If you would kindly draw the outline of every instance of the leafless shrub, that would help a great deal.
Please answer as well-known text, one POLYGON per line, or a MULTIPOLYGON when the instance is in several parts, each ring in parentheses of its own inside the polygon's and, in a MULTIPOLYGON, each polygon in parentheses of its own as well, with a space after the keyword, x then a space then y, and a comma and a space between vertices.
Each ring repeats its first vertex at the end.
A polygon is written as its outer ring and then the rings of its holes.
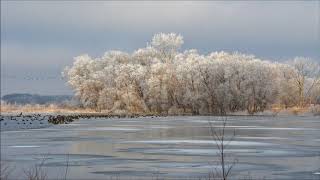
POLYGON ((64 176, 64 180, 67 180, 67 176, 69 167, 69 154, 68 152, 66 159, 66 167, 64 176))
POLYGON ((12 173, 13 169, 14 168, 10 167, 7 163, 6 165, 5 162, 1 162, 0 165, 0 180, 8 180, 11 173, 12 173))
POLYGON ((46 180, 47 178, 47 173, 45 169, 44 168, 45 161, 48 160, 44 157, 39 164, 35 164, 34 167, 32 167, 26 170, 24 170, 24 174, 25 174, 27 180, 46 180))
MULTIPOLYGON (((45 163, 48 159, 45 154, 45 156, 41 159, 40 163, 35 164, 34 166, 26 170, 24 170, 24 174, 25 174, 27 180, 45 180, 49 179, 47 176, 47 172, 44 166, 45 166, 45 163)), ((63 180, 67 180, 67 177, 69 169, 69 154, 66 154, 66 167, 62 178, 61 179, 63 180)))
POLYGON ((213 172, 209 174, 209 180, 217 179, 222 180, 227 180, 230 175, 233 168, 236 164, 237 163, 237 159, 233 158, 231 161, 227 160, 228 154, 226 153, 226 149, 227 149, 229 144, 233 141, 236 135, 234 129, 233 131, 233 135, 229 138, 227 138, 225 133, 226 131, 227 117, 224 117, 222 121, 222 127, 218 129, 214 127, 212 123, 209 121, 210 130, 210 134, 215 143, 215 144, 218 149, 218 153, 220 169, 216 168, 215 168, 213 172))

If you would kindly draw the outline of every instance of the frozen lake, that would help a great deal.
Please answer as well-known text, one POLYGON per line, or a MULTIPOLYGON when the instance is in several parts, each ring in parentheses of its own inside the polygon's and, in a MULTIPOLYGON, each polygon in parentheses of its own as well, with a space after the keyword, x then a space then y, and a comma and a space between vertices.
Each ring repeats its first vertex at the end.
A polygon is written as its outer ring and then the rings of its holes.
MULTIPOLYGON (((221 117, 197 116, 180 116, 178 117, 145 117, 139 118, 81 119, 69 124, 57 125, 39 129, 25 129, 14 131, 1 131, 1 160, 15 168, 11 175, 14 179, 23 177, 23 170, 46 158, 45 165, 50 178, 62 178, 68 161, 68 179, 108 179, 114 177, 126 179, 140 179, 173 178, 188 179, 204 177, 217 166, 217 149, 210 135, 208 120, 217 127, 221 126, 221 117)), ((274 117, 252 116, 228 116, 227 134, 231 135, 236 129, 236 137, 229 145, 228 152, 230 156, 229 160, 237 159, 237 163, 231 175, 236 178, 242 178, 249 174, 254 178, 265 179, 320 179, 320 118, 311 116, 307 117, 274 117)))

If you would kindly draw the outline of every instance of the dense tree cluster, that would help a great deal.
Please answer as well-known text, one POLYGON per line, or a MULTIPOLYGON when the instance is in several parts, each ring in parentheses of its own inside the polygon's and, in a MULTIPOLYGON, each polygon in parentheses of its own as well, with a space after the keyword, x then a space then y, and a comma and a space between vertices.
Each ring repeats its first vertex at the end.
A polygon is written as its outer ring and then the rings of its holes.
POLYGON ((318 64, 306 58, 298 57, 287 63, 280 63, 259 59, 252 55, 238 53, 214 52, 207 55, 199 54, 195 49, 179 52, 180 48, 183 43, 183 37, 174 33, 168 34, 161 33, 155 35, 147 47, 135 51, 131 54, 119 51, 109 51, 99 58, 92 58, 87 55, 76 56, 72 67, 67 67, 63 73, 67 80, 68 84, 72 87, 83 106, 110 112, 145 113, 181 113, 204 114, 223 114, 230 112, 246 110, 250 113, 262 111, 274 104, 279 104, 286 107, 295 106, 303 106, 308 103, 315 103, 320 94, 320 69, 318 64))

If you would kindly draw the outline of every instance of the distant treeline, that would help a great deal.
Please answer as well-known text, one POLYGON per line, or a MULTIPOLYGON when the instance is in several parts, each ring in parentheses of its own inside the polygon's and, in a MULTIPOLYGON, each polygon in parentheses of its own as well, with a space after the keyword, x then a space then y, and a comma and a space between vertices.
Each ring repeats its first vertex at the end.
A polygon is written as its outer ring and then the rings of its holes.
POLYGON ((22 104, 20 105, 29 104, 62 104, 68 102, 72 100, 73 96, 69 95, 39 95, 35 94, 19 93, 16 93, 12 94, 5 95, 0 99, 3 101, 10 104, 22 104))

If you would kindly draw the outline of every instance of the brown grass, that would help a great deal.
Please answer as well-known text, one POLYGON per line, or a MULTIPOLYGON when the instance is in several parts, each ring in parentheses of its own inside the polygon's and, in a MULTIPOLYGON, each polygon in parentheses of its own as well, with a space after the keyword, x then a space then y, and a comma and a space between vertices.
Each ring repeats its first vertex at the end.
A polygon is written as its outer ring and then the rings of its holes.
MULTIPOLYGON (((14 104, 9 104, 1 102, 1 106, 0 111, 2 113, 13 113, 18 114, 22 112, 23 113, 39 113, 60 114, 64 114, 62 113, 71 114, 88 114, 93 113, 114 114, 126 114, 126 112, 123 113, 119 112, 112 112, 114 113, 106 112, 99 112, 94 109, 77 107, 69 105, 61 105, 51 104, 47 105, 31 104, 22 105, 14 104)), ((315 115, 320 115, 320 105, 312 105, 304 107, 294 107, 286 108, 282 105, 276 104, 269 109, 272 113, 275 116, 282 113, 296 115, 307 113, 311 113, 315 115)), ((141 115, 147 115, 145 114, 141 113, 143 114, 141 115)))
POLYGON ((37 104, 31 105, 32 104, 23 105, 19 105, 11 104, 1 103, 1 113, 46 113, 91 113, 97 112, 95 110, 84 108, 75 107, 67 106, 61 106, 53 104, 47 105, 41 105, 37 104))
POLYGON ((271 108, 271 110, 274 115, 283 114, 283 113, 288 114, 295 115, 299 115, 311 112, 315 111, 317 111, 313 108, 316 107, 320 105, 313 106, 309 105, 304 107, 293 106, 295 107, 285 108, 284 106, 280 105, 273 105, 271 108))
POLYGON ((295 115, 301 114, 305 113, 309 111, 309 108, 305 107, 294 107, 290 109, 290 112, 295 115))

